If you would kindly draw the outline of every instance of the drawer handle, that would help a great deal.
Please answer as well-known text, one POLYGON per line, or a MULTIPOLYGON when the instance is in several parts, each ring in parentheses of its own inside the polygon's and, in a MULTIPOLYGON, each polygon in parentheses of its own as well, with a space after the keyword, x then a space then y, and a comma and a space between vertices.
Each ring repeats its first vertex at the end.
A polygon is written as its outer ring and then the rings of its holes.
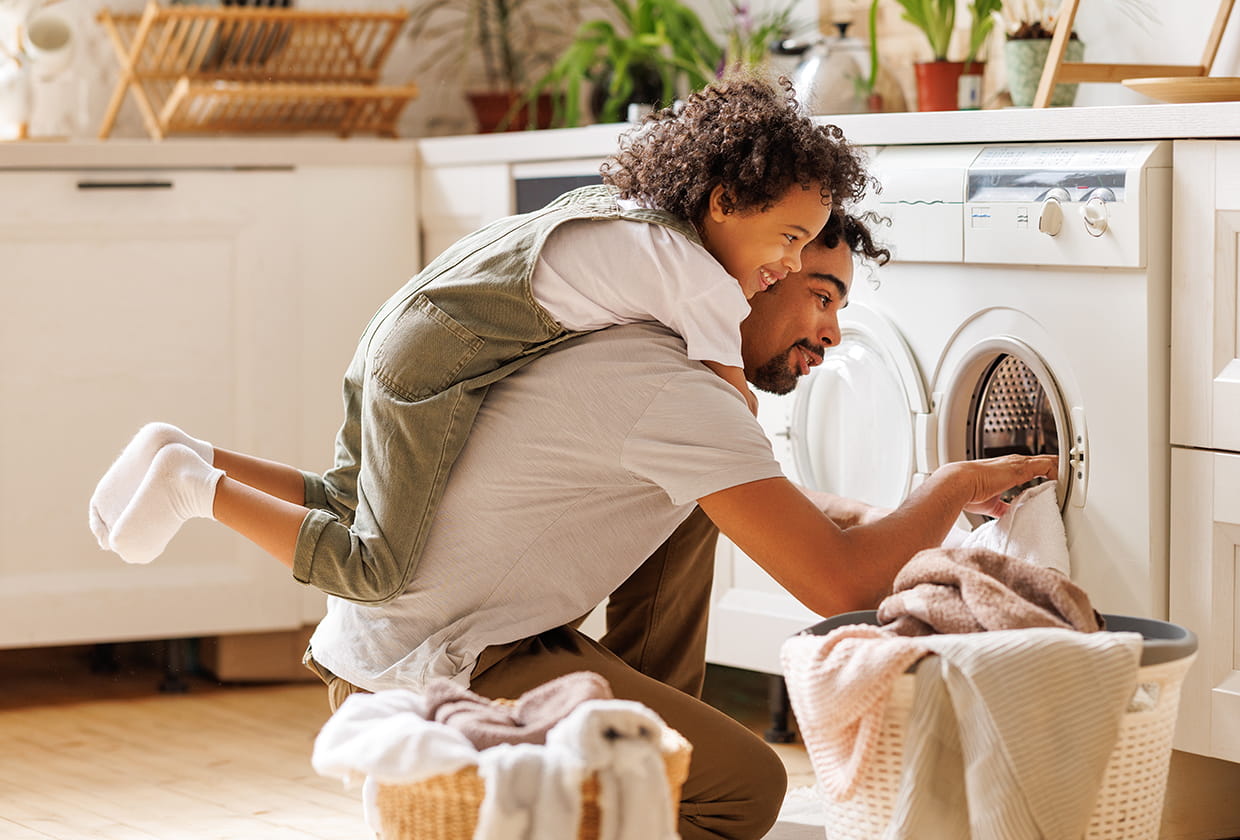
POLYGON ((82 190, 141 190, 172 189, 175 184, 171 181, 150 180, 132 181, 97 181, 83 180, 77 182, 77 189, 82 190))

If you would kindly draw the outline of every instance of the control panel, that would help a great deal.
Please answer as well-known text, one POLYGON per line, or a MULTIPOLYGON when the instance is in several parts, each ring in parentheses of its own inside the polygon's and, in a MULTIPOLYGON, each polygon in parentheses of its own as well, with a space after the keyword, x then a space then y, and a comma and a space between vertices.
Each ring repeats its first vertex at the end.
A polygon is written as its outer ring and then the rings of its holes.
POLYGON ((967 167, 963 225, 965 262, 1136 268, 1146 267, 1145 204, 1152 199, 1146 183, 1152 177, 1170 178, 1170 147, 1168 143, 1144 142, 1136 143, 1080 143, 1049 145, 985 146, 967 167))

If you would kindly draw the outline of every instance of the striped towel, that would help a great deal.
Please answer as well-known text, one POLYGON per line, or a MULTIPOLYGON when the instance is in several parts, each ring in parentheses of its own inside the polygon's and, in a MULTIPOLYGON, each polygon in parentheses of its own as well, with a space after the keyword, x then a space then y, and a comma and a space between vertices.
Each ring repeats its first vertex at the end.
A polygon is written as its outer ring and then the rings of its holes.
POLYGON ((1056 840, 1084 836, 1125 709, 1135 688, 1141 648, 1139 633, 1081 633, 1066 629, 1032 628, 1028 629, 919 637, 917 641, 939 654, 919 665, 913 709, 905 745, 905 763, 894 816, 884 840, 959 840, 1056 840))

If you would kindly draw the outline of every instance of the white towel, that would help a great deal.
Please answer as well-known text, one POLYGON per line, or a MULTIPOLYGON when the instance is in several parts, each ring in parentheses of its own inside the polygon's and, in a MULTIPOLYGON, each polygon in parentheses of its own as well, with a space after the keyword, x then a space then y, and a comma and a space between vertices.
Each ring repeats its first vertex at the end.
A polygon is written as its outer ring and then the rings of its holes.
POLYGON ((913 709, 906 734, 904 767, 893 819, 884 840, 1052 840, 1084 836, 1125 709, 1134 692, 1142 642, 1139 633, 1085 633, 1053 628, 1030 629, 918 637, 918 641, 938 653, 919 665, 913 709))
MULTIPOLYGON (((959 540, 960 547, 979 547, 1057 570, 1070 577, 1070 559, 1066 535, 1057 500, 1057 481, 1048 481, 1026 490, 1011 503, 1008 510, 999 518, 984 523, 959 540)), ((949 534, 949 540, 955 542, 954 534, 949 534)))
POLYGON ((639 703, 621 700, 599 700, 582 703, 548 733, 548 747, 575 750, 581 758, 584 771, 598 773, 600 817, 600 840, 675 840, 679 837, 662 757, 664 723, 654 712, 639 703))
POLYGON ((581 783, 584 777, 583 762, 575 750, 549 745, 526 744, 499 744, 480 752, 479 774, 485 784, 485 795, 480 807, 478 823, 473 836, 474 840, 541 840, 545 838, 571 838, 577 836, 581 815, 581 783))
POLYGON ((480 752, 479 774, 487 783, 474 840, 540 840, 576 837, 581 816, 581 784, 588 774, 597 773, 599 788, 600 840, 674 840, 678 837, 665 775, 661 747, 665 726, 658 716, 640 703, 620 700, 584 701, 548 732, 545 746, 501 745, 480 752))
POLYGON ((425 705, 420 696, 410 691, 395 689, 372 694, 358 693, 349 696, 323 726, 315 740, 311 764, 320 775, 342 778, 347 782, 372 777, 385 784, 410 783, 477 764, 478 753, 464 735, 451 727, 424 719, 425 705))

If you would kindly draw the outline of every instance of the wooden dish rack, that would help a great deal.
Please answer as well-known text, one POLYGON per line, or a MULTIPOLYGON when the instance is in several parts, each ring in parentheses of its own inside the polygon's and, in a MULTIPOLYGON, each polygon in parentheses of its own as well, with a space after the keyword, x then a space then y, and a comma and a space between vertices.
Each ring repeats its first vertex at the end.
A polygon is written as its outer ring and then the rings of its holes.
POLYGON ((333 132, 344 138, 358 132, 394 137, 396 121, 405 105, 418 94, 416 85, 379 86, 379 74, 407 17, 407 12, 331 12, 239 7, 163 6, 151 0, 140 15, 101 11, 97 16, 112 42, 121 70, 100 129, 100 140, 109 137, 126 94, 131 88, 149 134, 156 140, 171 134, 333 132))

